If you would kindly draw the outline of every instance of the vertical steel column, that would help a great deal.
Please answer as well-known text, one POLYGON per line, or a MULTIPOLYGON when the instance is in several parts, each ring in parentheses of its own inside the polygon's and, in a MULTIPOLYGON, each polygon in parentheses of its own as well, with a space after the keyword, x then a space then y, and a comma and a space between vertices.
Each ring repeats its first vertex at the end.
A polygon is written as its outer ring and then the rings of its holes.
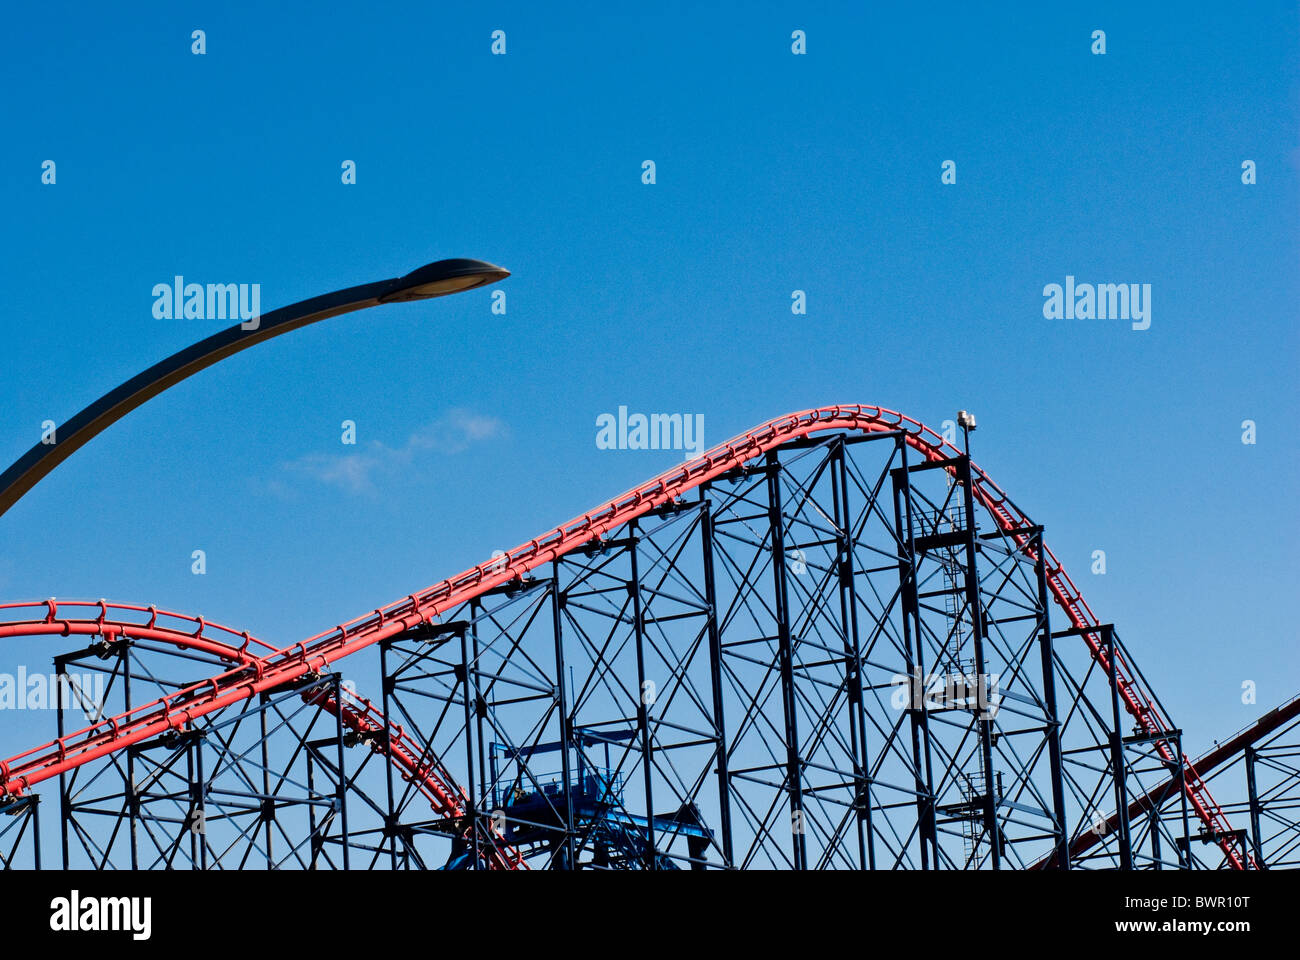
POLYGON ((1257 868, 1261 870, 1268 869, 1264 858, 1261 833, 1261 820, 1262 806, 1260 802, 1257 786, 1255 765, 1257 758, 1257 750, 1252 746, 1245 746, 1244 751, 1245 767, 1248 792, 1251 827, 1252 844, 1257 868))
MULTIPOLYGON (((722 651, 719 628, 714 563, 714 526, 710 500, 701 499, 701 535, 705 594, 708 607, 708 624, 711 683, 714 713, 719 801, 719 824, 724 862, 729 867, 734 866, 728 764, 729 747, 726 736, 724 717, 724 697, 722 651)), ((707 491, 702 486, 701 493, 702 499, 707 491)))
MULTIPOLYGON (((976 558, 974 502, 969 454, 962 454, 957 460, 956 470, 962 489, 965 523, 964 543, 966 560, 965 581, 966 602, 970 614, 977 683, 983 686, 986 682, 987 673, 983 647, 985 626, 976 558)), ((993 769, 992 738, 993 719, 986 710, 977 710, 975 721, 978 729, 985 783, 983 796, 984 828, 990 842, 992 870, 1001 870, 1002 846, 1003 842, 997 816, 999 798, 995 796, 997 780, 993 769)))
MULTIPOLYGON (((397 844, 399 838, 393 778, 394 774, 394 765, 391 760, 391 744, 389 740, 389 731, 391 727, 390 694, 392 687, 392 680, 387 668, 388 653, 392 642, 391 638, 383 640, 378 644, 380 657, 382 713, 385 720, 383 735, 384 739, 387 806, 385 813, 385 838, 389 846, 391 869, 396 870, 398 866, 397 844)), ((404 866, 409 866, 404 850, 403 861, 404 866)))
POLYGON ((1043 528, 1039 526, 1034 529, 1029 545, 1034 554, 1039 606, 1042 619, 1040 643, 1044 705, 1047 714, 1045 732, 1047 736, 1054 823, 1056 869, 1070 870, 1068 848, 1069 839, 1066 818, 1062 751, 1060 737, 1060 727, 1055 686, 1055 667, 1054 644, 1050 624, 1050 606, 1045 566, 1045 546, 1043 540, 1043 528))
POLYGON ((841 436, 836 440, 831 452, 834 463, 831 472, 837 542, 837 571, 846 663, 845 680, 848 696, 851 748, 854 768, 855 798, 860 868, 874 869, 875 862, 871 807, 871 785, 867 773, 869 762, 866 751, 866 735, 867 725, 862 687, 862 662, 858 630, 856 589, 853 559, 853 518, 848 500, 847 446, 841 436))
POLYGON ((1186 772, 1185 760, 1181 746, 1181 733, 1177 742, 1175 754, 1179 787, 1180 806, 1183 831, 1183 843, 1180 849, 1180 868, 1185 869, 1191 869, 1191 843, 1190 816, 1187 791, 1185 786, 1186 772))
POLYGON ((189 759, 188 770, 191 778, 190 791, 192 808, 190 821, 191 837, 191 863, 198 862, 200 869, 207 870, 206 815, 206 785, 204 781, 204 770, 202 754, 204 739, 198 731, 191 729, 182 734, 189 740, 189 759))
POLYGON ((1111 755, 1112 775, 1116 797, 1116 807, 1119 830, 1121 870, 1131 871, 1133 867, 1130 826, 1129 822, 1126 777, 1121 729, 1119 697, 1117 682, 1117 664, 1115 658, 1115 643, 1113 625, 1106 624, 1098 627, 1106 654, 1112 709, 1113 727, 1111 735, 1111 755))
POLYGON ((321 835, 317 833, 316 814, 317 806, 313 799, 315 794, 315 766, 312 751, 309 747, 303 751, 305 758, 307 770, 306 776, 308 801, 306 805, 308 817, 308 835, 310 839, 310 869, 317 869, 317 859, 323 845, 321 835))
POLYGON ((559 559, 552 561, 552 579, 550 587, 552 602, 555 655, 555 674, 554 695, 559 713, 561 755, 565 825, 564 850, 564 868, 570 870, 576 869, 576 853, 574 845, 574 825, 572 795, 572 781, 570 765, 569 750, 573 742, 572 726, 564 677, 564 662, 562 620, 562 600, 560 588, 560 566, 559 559))
POLYGON ((1159 807, 1153 803, 1150 808, 1149 825, 1151 840, 1153 863, 1153 870, 1162 870, 1161 855, 1159 807))
POLYGON ((636 651, 637 675, 637 721, 641 739, 643 779, 645 795, 647 840, 644 854, 645 870, 657 870, 657 853, 655 845, 654 812, 652 774, 653 745, 649 729, 649 710, 646 701, 646 680, 644 652, 644 624, 640 590, 641 586, 638 555, 639 529, 637 522, 633 519, 628 525, 628 532, 631 580, 628 589, 633 606, 633 623, 636 651))
POLYGON ((797 725, 797 704, 794 687, 793 664, 793 640, 789 613, 784 542, 785 531, 780 484, 781 465, 775 449, 766 453, 770 529, 772 540, 774 587, 777 622, 786 748, 786 778, 791 794, 791 815, 790 822, 795 870, 807 869, 807 855, 804 834, 804 814, 802 800, 802 778, 797 725))
MULTIPOLYGON (((138 870, 138 843, 139 801, 135 781, 134 751, 126 750, 126 796, 129 821, 129 846, 131 870, 138 870)), ((129 655, 132 642, 123 637, 120 641, 119 666, 122 674, 124 705, 123 712, 129 712, 132 706, 131 675, 129 655)))
MULTIPOLYGON (((62 867, 65 871, 69 869, 69 843, 68 830, 71 813, 71 804, 68 792, 68 780, 66 772, 61 771, 59 775, 60 795, 60 809, 62 852, 62 867)), ((61 702, 56 710, 56 728, 58 740, 61 744, 65 731, 62 705, 61 702)), ((67 682, 66 662, 61 656, 55 658, 58 681, 61 685, 67 682)))
POLYGON ((344 750, 343 712, 344 704, 341 683, 341 674, 335 673, 332 680, 332 692, 338 708, 335 712, 337 759, 338 769, 337 779, 338 781, 337 794, 339 810, 342 848, 342 864, 345 871, 350 869, 350 840, 347 813, 347 798, 348 778, 345 765, 344 750))
POLYGON ((930 869, 931 858, 936 870, 939 866, 936 814, 932 772, 930 739, 925 695, 924 654, 917 582, 917 570, 908 449, 904 438, 900 436, 895 441, 902 465, 890 472, 893 482, 895 529, 901 551, 898 561, 904 640, 905 664, 908 674, 908 711, 912 733, 912 747, 922 870, 930 869))
POLYGON ((41 835, 39 821, 40 795, 33 794, 30 800, 32 821, 34 852, 34 868, 37 872, 42 868, 40 855, 41 843, 41 835))
POLYGON ((485 792, 490 782, 495 793, 495 777, 488 780, 487 757, 490 747, 484 733, 484 723, 487 714, 486 703, 482 693, 481 676, 479 667, 481 654, 478 633, 478 620, 482 607, 481 600, 477 597, 470 602, 470 638, 472 653, 472 660, 474 667, 470 674, 473 678, 474 708, 476 731, 476 754, 478 769, 478 782, 485 792))
POLYGON ((259 707, 260 751, 263 777, 263 797, 261 805, 261 818, 263 822, 266 851, 267 869, 273 869, 273 831, 272 827, 275 814, 275 807, 270 791, 269 753, 267 717, 267 704, 270 698, 264 690, 259 696, 259 707))
POLYGON ((478 818, 477 785, 475 774, 475 738, 471 707, 472 698, 470 691, 469 674, 473 668, 468 658, 467 629, 462 625, 457 631, 459 636, 461 653, 461 668, 458 679, 461 684, 464 704, 464 712, 467 794, 465 817, 469 825, 470 869, 477 871, 480 853, 480 844, 478 818))

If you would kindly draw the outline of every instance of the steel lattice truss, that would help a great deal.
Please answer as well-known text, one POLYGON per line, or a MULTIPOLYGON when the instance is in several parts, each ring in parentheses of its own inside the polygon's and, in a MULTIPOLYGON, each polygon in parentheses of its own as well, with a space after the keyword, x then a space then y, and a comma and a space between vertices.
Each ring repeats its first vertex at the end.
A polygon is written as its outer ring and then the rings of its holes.
POLYGON ((873 868, 878 869, 1171 868, 1207 865, 1202 839, 1234 868, 1295 857, 1295 824, 1267 835, 1258 826, 1295 796, 1294 755, 1257 748, 1254 777, 1292 763, 1290 787, 1266 787, 1251 803, 1252 836, 1231 829, 1117 632, 1094 617, 1032 523, 963 453, 917 423, 879 408, 833 407, 774 420, 497 559, 360 619, 281 650, 213 625, 148 608, 74 604, 10 605, 0 635, 83 634, 89 645, 55 659, 60 675, 104 678, 106 704, 75 697, 59 715, 58 740, 0 763, 0 855, 7 864, 37 860, 36 783, 58 780, 63 866, 123 867, 642 868, 873 868))
MULTIPOLYGON (((1224 815, 1242 827, 1234 833, 1250 851, 1253 862, 1259 869, 1300 869, 1300 696, 1275 709, 1194 762, 1212 789, 1233 801, 1222 804, 1224 815)), ((1212 869, 1229 867, 1217 845, 1205 842, 1210 838, 1203 834, 1192 838, 1191 856, 1195 867, 1212 869)), ((1160 818, 1169 819, 1175 798, 1168 786, 1153 797, 1145 798, 1147 808, 1158 807, 1160 818)))
POLYGON ((1244 803, 1231 805, 1226 812, 1241 812, 1249 817, 1252 849, 1256 862, 1265 868, 1300 868, 1300 721, 1294 721, 1262 744, 1245 749, 1241 764, 1247 784, 1248 798, 1244 803))

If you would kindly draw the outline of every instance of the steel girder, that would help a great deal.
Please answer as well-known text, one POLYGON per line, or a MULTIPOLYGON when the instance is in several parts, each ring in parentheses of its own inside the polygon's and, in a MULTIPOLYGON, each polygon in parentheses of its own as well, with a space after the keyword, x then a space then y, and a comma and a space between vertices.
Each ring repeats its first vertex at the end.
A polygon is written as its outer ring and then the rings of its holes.
MULTIPOLYGON (((350 678, 377 669, 382 699, 378 725, 344 724, 347 694, 339 675, 314 672, 62 775, 63 859, 98 866, 373 866, 399 868, 498 866, 630 868, 891 868, 1154 867, 1190 865, 1186 790, 1176 792, 1181 816, 1103 816, 1181 772, 1179 731, 1126 730, 1115 671, 1123 663, 1127 682, 1150 689, 1109 625, 1054 631, 1042 527, 1005 524, 976 490, 966 455, 917 458, 905 430, 798 437, 603 532, 601 536, 348 657, 350 678), (407 764, 388 763, 401 745, 407 764)), ((151 694, 175 692, 228 666, 216 655, 111 637, 57 664, 86 669, 93 653, 131 710, 130 684, 149 681, 151 694)))

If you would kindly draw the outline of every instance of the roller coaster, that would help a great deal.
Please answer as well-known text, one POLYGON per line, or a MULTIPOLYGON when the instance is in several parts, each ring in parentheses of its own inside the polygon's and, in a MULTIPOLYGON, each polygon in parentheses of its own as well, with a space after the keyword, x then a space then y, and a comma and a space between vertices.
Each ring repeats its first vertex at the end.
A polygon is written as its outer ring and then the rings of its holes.
MULTIPOLYGON (((1095 615, 1035 524, 962 448, 914 419, 877 406, 834 405, 792 413, 766 422, 482 564, 287 646, 152 605, 56 600, 0 604, 0 637, 68 638, 54 662, 61 690, 55 739, 0 760, 0 863, 41 867, 41 796, 56 796, 62 868, 619 869, 1268 869, 1298 865, 1300 697, 1288 702, 1195 761, 1117 628, 1095 615)), ((80 422, 101 429, 117 417, 88 407, 80 422)), ((14 466, 27 487, 43 474, 31 459, 14 466)), ((144 402, 119 393, 109 406, 144 402)))

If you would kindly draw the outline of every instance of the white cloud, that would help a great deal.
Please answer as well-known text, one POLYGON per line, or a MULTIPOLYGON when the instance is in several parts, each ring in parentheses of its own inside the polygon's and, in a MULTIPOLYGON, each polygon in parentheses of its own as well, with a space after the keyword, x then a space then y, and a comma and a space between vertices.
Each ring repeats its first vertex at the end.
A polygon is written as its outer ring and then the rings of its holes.
POLYGON ((455 408, 433 423, 412 434, 406 445, 407 450, 430 449, 446 453, 456 453, 462 451, 472 444, 497 437, 505 433, 505 424, 497 418, 477 413, 461 408, 455 408))
MULTIPOLYGON (((412 464, 418 454, 428 451, 449 455, 462 452, 471 446, 504 435, 507 427, 500 419, 461 408, 454 408, 438 419, 412 433, 401 447, 392 447, 375 440, 364 450, 347 454, 311 453, 280 465, 282 470, 290 475, 311 480, 355 494, 373 494, 378 491, 377 480, 396 473, 412 464)), ((273 482, 272 489, 280 488, 279 482, 273 482)))

